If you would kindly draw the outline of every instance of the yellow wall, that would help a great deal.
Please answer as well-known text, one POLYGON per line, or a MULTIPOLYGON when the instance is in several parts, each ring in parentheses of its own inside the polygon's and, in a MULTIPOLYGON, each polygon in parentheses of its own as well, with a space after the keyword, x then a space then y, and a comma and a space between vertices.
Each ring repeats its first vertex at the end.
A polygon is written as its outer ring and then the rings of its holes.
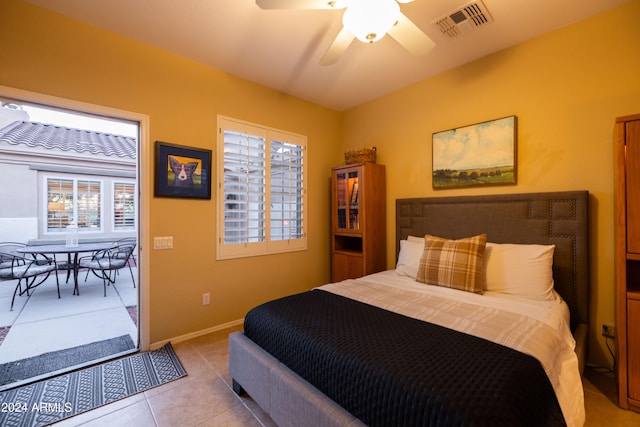
MULTIPOLYGON (((339 149, 341 114, 233 76, 215 69, 17 0, 2 0, 0 16, 0 85, 149 115, 150 142, 157 140, 212 150, 215 157, 216 117, 220 114, 308 136, 308 231, 308 251, 219 262, 215 261, 216 218, 215 201, 153 198, 151 194, 143 194, 143 198, 150 198, 150 216, 141 220, 150 230, 150 236, 173 236, 174 250, 143 251, 142 258, 150 263, 150 343, 157 342, 241 319, 249 308, 269 299, 309 289, 329 281, 329 217, 328 202, 330 170, 340 158, 339 149), (205 291, 211 293, 211 305, 202 306, 202 295, 205 291)), ((152 179, 151 169, 142 172, 144 181, 152 179)), ((153 157, 153 150, 143 155, 153 157)), ((150 240, 143 245, 151 249, 150 240)))
MULTIPOLYGON (((236 320, 258 302, 309 288, 329 280, 329 174, 331 166, 340 163, 345 148, 377 145, 379 162, 387 165, 388 195, 388 266, 394 266, 394 200, 399 197, 549 191, 584 189, 591 191, 592 290, 591 319, 591 360, 603 364, 609 357, 599 332, 600 323, 614 321, 613 286, 613 209, 612 130, 615 117, 640 112, 640 29, 636 22, 640 14, 640 0, 634 0, 618 8, 442 74, 343 113, 334 112, 235 77, 217 70, 16 0, 3 0, 0 15, 0 85, 8 86, 146 114, 150 117, 150 139, 214 149, 217 113, 309 136, 309 251, 299 253, 220 262, 215 261, 215 202, 151 198, 148 222, 151 236, 174 236, 173 251, 149 251, 151 302, 151 342, 156 342, 236 320), (518 116, 518 182, 516 186, 433 191, 431 187, 431 133, 514 114, 518 116), (211 292, 212 305, 201 306, 201 293, 211 292)), ((151 171, 143 171, 143 179, 151 180, 151 171)))
POLYGON ((575 190, 588 190, 591 194, 590 204, 592 253, 590 360, 602 364, 611 359, 599 331, 603 322, 614 323, 613 212, 613 124, 616 117, 640 112, 640 26, 636 23, 640 17, 640 1, 635 0, 613 10, 497 53, 352 109, 344 114, 344 139, 351 147, 376 146, 379 162, 385 164, 387 172, 388 246, 388 266, 393 266, 395 229, 394 218, 395 198, 410 197, 575 190), (518 184, 513 186, 433 191, 431 179, 431 133, 510 115, 518 116, 518 184))

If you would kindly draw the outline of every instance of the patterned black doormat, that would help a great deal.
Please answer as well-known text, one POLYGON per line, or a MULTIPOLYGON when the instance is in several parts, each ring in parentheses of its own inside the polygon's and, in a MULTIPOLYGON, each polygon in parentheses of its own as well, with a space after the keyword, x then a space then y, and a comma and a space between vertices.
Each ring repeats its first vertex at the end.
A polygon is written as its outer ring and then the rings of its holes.
POLYGON ((98 362, 100 359, 104 360, 108 357, 134 349, 135 345, 129 334, 61 350, 44 353, 40 355, 6 363, 0 365, 0 387, 7 389, 20 384, 12 384, 22 381, 22 385, 30 379, 36 380, 46 374, 51 373, 48 377, 60 372, 55 371, 70 370, 75 366, 79 368, 82 364, 88 365, 92 361, 98 362))
POLYGON ((13 389, 0 393, 0 426, 31 427, 47 425, 152 388, 187 375, 169 342, 164 347, 153 351, 140 353, 13 389))

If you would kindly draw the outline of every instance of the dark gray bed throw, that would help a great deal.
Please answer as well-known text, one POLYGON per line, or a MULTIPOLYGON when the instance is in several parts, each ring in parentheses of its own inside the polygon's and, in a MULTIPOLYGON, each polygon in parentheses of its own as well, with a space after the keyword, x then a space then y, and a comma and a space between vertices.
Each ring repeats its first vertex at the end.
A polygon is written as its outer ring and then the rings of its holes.
POLYGON ((562 426, 565 422, 551 384, 541 365, 535 358, 489 341, 391 312, 321 290, 315 290, 265 303, 251 310, 245 318, 245 335, 359 419, 369 426, 562 426))

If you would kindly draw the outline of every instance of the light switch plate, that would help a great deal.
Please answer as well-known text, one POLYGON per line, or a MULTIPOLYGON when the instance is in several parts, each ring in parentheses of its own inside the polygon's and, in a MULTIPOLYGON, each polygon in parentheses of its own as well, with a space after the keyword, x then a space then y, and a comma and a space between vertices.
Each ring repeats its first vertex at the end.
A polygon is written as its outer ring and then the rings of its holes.
POLYGON ((154 237, 154 242, 153 246, 154 250, 172 249, 173 247, 173 240, 172 236, 167 236, 169 237, 154 237))

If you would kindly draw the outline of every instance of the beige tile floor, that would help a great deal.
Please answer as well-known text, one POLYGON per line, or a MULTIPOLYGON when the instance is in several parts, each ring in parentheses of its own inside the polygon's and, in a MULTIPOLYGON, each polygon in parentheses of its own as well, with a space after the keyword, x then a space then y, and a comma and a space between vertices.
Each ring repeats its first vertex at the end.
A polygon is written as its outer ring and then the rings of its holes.
POLYGON ((613 373, 604 374, 587 368, 583 381, 583 385, 585 393, 586 426, 626 427, 640 426, 640 414, 638 413, 620 409, 617 405, 617 396, 615 378, 613 373))
MULTIPOLYGON (((231 389, 231 380, 228 373, 228 334, 242 327, 236 327, 174 344, 174 348, 189 376, 148 391, 60 422, 55 426, 69 426, 108 427, 129 425, 148 426, 212 427, 217 426, 274 426, 273 421, 261 411, 249 397, 238 398, 231 389)), ((587 426, 640 426, 640 415, 616 407, 614 381, 612 374, 601 374, 589 369, 584 379, 587 426)))
POLYGON ((178 357, 188 373, 186 377, 128 398, 57 423, 56 426, 122 426, 126 425, 147 426, 203 426, 276 426, 248 396, 240 398, 231 390, 231 380, 228 373, 228 348, 227 341, 229 333, 242 328, 238 327, 210 334, 173 345, 178 357))

